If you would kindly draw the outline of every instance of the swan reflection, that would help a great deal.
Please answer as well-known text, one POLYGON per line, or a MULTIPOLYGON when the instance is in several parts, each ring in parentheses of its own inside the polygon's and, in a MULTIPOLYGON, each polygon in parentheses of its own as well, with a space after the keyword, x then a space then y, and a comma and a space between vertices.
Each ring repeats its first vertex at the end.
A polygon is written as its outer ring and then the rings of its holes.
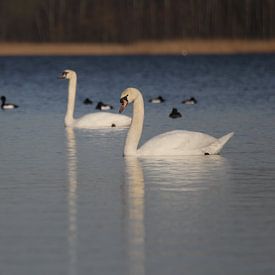
MULTIPOLYGON (((145 274, 145 196, 145 192, 144 175, 148 182, 147 192, 156 192, 160 191, 161 193, 174 192, 176 196, 181 196, 179 192, 188 192, 192 191, 196 192, 207 189, 216 184, 220 187, 220 182, 223 181, 227 174, 228 164, 226 159, 218 155, 214 156, 180 157, 167 158, 163 159, 159 158, 144 158, 140 159, 133 157, 125 157, 125 176, 126 180, 123 189, 123 196, 125 199, 126 227, 128 248, 129 264, 129 274, 133 275, 137 275, 145 274)), ((166 205, 160 202, 159 206, 165 209, 166 205)), ((199 200, 203 200, 203 196, 195 196, 199 200)))
POLYGON ((157 187, 158 189, 170 191, 197 191, 209 188, 209 186, 218 182, 226 177, 227 173, 228 164, 226 159, 219 155, 214 155, 210 156, 196 156, 168 157, 163 159, 159 158, 142 158, 142 163, 145 168, 146 166, 145 172, 157 187))
POLYGON ((74 131, 71 127, 66 128, 67 144, 67 153, 68 175, 68 193, 67 197, 68 209, 68 235, 69 253, 70 261, 69 270, 69 274, 73 275, 77 274, 76 266, 77 258, 76 245, 77 247, 77 188, 78 184, 77 179, 77 165, 76 148, 76 144, 74 131))
POLYGON ((136 158, 131 158, 127 157, 125 160, 126 176, 125 193, 126 201, 125 203, 127 215, 128 251, 129 259, 129 274, 134 275, 140 275, 145 274, 144 267, 145 256, 144 253, 145 232, 144 225, 144 178, 142 169, 138 159, 136 158))

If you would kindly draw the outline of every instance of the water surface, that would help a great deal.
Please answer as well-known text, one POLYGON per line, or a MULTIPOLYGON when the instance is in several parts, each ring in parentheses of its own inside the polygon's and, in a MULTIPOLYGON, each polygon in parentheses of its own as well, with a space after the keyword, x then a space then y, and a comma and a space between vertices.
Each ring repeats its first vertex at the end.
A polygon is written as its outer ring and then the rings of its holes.
MULTIPOLYGON (((275 274, 275 238, 275 138, 274 122, 275 90, 275 55, 238 55, 234 56, 165 56, 107 57, 0 57, 0 94, 21 107, 13 111, 0 111, 0 156, 0 274, 6 274, 158 274, 180 274, 203 275, 238 274, 242 275, 275 274), (84 98, 89 97, 96 102, 101 100, 114 105, 114 113, 118 111, 120 91, 129 86, 141 88, 145 99, 145 123, 141 143, 153 136, 168 130, 181 129, 204 132, 218 137, 234 130, 235 135, 219 156, 150 159, 122 158, 125 130, 86 131, 65 129, 63 123, 67 97, 67 81, 57 81, 57 75, 66 68, 78 71, 78 88, 75 117, 94 111, 95 105, 87 106, 81 104, 84 98), (172 120, 167 115, 174 106, 184 115, 181 119, 172 120), (162 104, 148 104, 148 98, 161 95, 168 100, 162 104), (181 100, 194 95, 198 100, 198 104, 189 106, 180 104, 181 100)), ((131 116, 131 107, 125 113, 131 116)))

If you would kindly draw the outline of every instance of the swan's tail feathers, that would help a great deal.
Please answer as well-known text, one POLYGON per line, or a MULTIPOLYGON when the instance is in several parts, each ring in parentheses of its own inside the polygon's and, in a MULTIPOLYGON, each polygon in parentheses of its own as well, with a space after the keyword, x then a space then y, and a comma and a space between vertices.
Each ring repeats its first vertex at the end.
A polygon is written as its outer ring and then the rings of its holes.
POLYGON ((214 142, 208 146, 204 148, 203 149, 203 153, 204 151, 205 155, 212 155, 219 154, 219 153, 222 149, 224 146, 234 134, 234 132, 232 132, 218 139, 214 142))

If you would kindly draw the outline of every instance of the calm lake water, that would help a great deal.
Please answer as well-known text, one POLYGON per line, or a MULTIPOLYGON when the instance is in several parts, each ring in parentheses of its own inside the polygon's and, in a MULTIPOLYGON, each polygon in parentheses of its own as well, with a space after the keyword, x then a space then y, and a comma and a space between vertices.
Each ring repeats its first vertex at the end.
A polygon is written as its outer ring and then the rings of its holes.
MULTIPOLYGON (((208 275, 234 274, 244 275, 275 274, 275 63, 275 55, 238 55, 234 56, 158 56, 108 57, 0 57, 0 95, 6 95, 8 101, 18 104, 21 108, 11 111, 0 111, 0 274, 67 274, 72 275, 99 274, 136 275, 169 274, 208 275), (235 134, 219 156, 192 157, 159 159, 122 158, 124 140, 127 130, 84 131, 65 129, 63 123, 67 98, 67 82, 57 80, 57 75, 65 69, 75 69, 78 73, 78 90, 76 108, 76 117, 95 110, 95 104, 88 106, 81 104, 84 98, 89 97, 96 102, 101 100, 114 105, 114 113, 118 110, 120 93, 125 87, 133 86, 141 89, 145 99, 145 122, 142 143, 154 135, 173 129, 184 129, 204 132, 218 137, 234 130, 235 134), (148 98, 161 95, 168 100, 162 104, 149 104, 148 98), (181 100, 194 95, 199 100, 197 105, 182 105, 181 100), (172 120, 168 116, 174 106, 184 115, 181 119, 172 120)), ((128 108, 126 114, 131 115, 132 108, 128 108)))

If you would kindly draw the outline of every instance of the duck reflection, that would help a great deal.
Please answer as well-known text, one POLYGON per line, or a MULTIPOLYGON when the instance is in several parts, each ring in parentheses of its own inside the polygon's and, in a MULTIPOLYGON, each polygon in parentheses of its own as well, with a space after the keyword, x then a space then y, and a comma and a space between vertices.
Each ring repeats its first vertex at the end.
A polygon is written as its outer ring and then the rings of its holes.
POLYGON ((76 253, 77 247, 77 189, 78 185, 77 178, 77 165, 76 148, 76 144, 74 130, 69 127, 66 128, 67 144, 67 153, 68 175, 68 193, 67 197, 68 209, 68 235, 69 253, 70 261, 69 270, 69 274, 73 275, 77 274, 76 266, 77 258, 77 251, 76 253))
POLYGON ((129 272, 130 275, 140 275, 145 274, 144 265, 145 257, 144 244, 145 240, 144 217, 144 180, 143 171, 140 164, 139 160, 137 158, 125 157, 126 179, 126 183, 124 187, 125 197, 125 202, 127 217, 126 219, 127 223, 126 227, 128 239, 129 272))

